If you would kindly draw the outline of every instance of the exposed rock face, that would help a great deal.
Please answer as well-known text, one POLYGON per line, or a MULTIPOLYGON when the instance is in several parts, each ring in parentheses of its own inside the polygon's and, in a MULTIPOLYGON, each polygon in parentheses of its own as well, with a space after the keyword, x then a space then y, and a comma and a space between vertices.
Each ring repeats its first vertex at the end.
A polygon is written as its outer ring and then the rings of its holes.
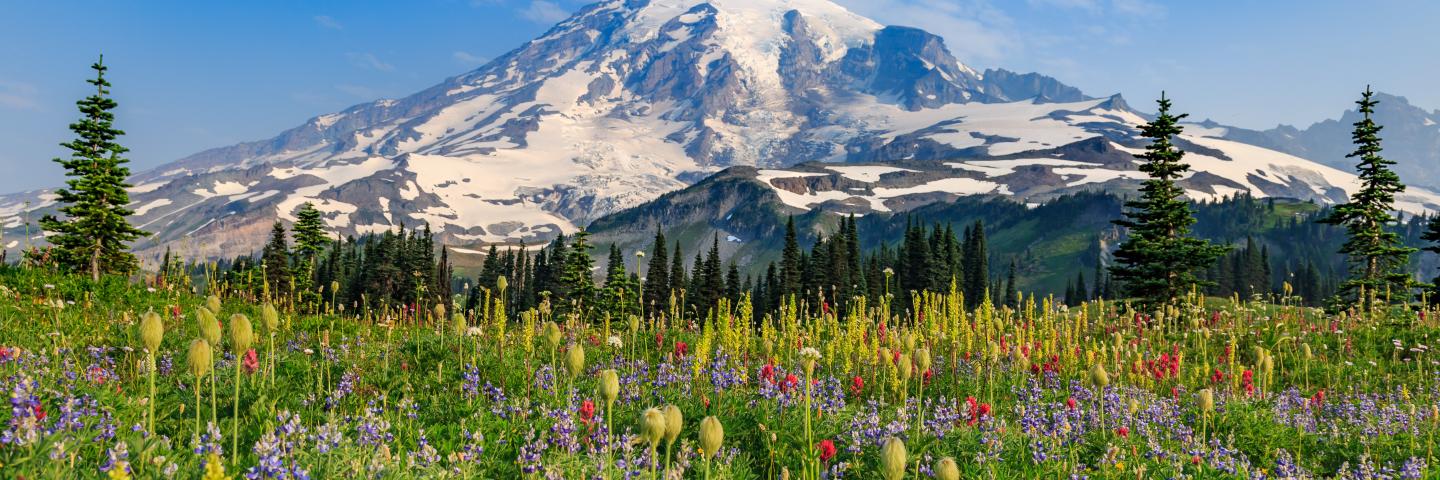
MULTIPOLYGON (((290 220, 303 202, 316 204, 332 231, 346 236, 428 223, 444 243, 538 242, 685 187, 727 167, 783 168, 807 162, 866 163, 915 170, 871 179, 835 178, 794 182, 777 177, 769 185, 800 197, 826 191, 821 202, 856 212, 894 210, 961 195, 1004 194, 1038 198, 1075 189, 1121 187, 1134 176, 1132 152, 1141 146, 1134 127, 1144 119, 1117 97, 1097 100, 1044 75, 991 70, 979 74, 953 57, 940 37, 915 28, 882 26, 825 0, 608 0, 588 6, 539 37, 483 66, 405 98, 372 102, 314 118, 273 138, 205 151, 132 177, 133 223, 155 234, 136 245, 144 257, 155 258, 168 246, 189 257, 233 256, 259 250, 274 218, 290 220), (970 161, 1037 159, 1079 162, 982 169, 970 161)), ((1246 188, 1261 194, 1337 199, 1347 180, 1292 157, 1274 161, 1275 152, 1200 136, 1186 144, 1222 163, 1196 168, 1225 171, 1193 181, 1196 196, 1226 195, 1246 188)), ((25 222, 53 209, 44 191, 0 197, 5 248, 21 247, 25 222)))

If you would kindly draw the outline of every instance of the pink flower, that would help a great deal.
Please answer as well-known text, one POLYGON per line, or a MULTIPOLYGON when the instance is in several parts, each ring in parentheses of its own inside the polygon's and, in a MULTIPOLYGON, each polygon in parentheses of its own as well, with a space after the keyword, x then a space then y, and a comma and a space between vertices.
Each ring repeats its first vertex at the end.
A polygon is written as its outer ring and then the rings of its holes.
POLYGON ((243 358, 242 365, 247 374, 253 374, 258 368, 258 360, 256 351, 254 348, 247 350, 243 358))

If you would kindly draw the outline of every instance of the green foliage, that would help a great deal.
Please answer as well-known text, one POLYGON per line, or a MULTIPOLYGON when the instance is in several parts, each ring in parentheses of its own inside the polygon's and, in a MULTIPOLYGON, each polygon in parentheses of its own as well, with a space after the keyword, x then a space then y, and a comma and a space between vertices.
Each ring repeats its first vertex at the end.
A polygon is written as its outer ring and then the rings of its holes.
POLYGON ((1352 195, 1349 202, 1335 207, 1321 222, 1346 227, 1349 237, 1340 250, 1350 260, 1349 277, 1340 288, 1346 298, 1368 304, 1382 298, 1391 298, 1407 301, 1415 280, 1405 269, 1415 249, 1403 246, 1400 236, 1386 227, 1396 222, 1394 211, 1394 195, 1405 191, 1405 187, 1390 167, 1395 163, 1381 156, 1382 147, 1379 133, 1382 127, 1376 124, 1371 117, 1378 102, 1372 98, 1373 92, 1368 88, 1357 103, 1363 118, 1354 124, 1352 139, 1357 149, 1346 157, 1359 159, 1356 169, 1362 187, 1352 195))
POLYGON ((126 217, 134 212, 126 207, 130 203, 126 180, 130 173, 125 165, 130 161, 122 156, 129 150, 115 142, 124 132, 114 127, 114 110, 118 105, 109 95, 110 82, 105 79, 106 68, 102 58, 90 67, 96 72, 96 78, 86 81, 96 88, 96 93, 76 102, 83 117, 69 128, 79 138, 61 145, 72 152, 70 158, 54 158, 66 171, 66 187, 55 190, 55 201, 61 205, 59 211, 65 217, 46 216, 40 220, 41 228, 52 233, 46 239, 51 243, 54 259, 67 270, 87 273, 96 282, 104 274, 130 275, 138 268, 138 261, 128 250, 128 242, 149 234, 130 225, 126 217))
POLYGON ((1185 153, 1172 143, 1172 138, 1183 132, 1179 122, 1188 116, 1170 114, 1171 103, 1162 93, 1156 118, 1141 129, 1145 137, 1152 139, 1145 152, 1135 155, 1143 161, 1139 169, 1151 177, 1143 183, 1140 199, 1126 202, 1126 218, 1114 223, 1128 229, 1128 237, 1115 253, 1117 265, 1111 268, 1111 273, 1122 285, 1126 294, 1153 303, 1166 303, 1186 294, 1193 286, 1205 284, 1195 273, 1209 266, 1228 249, 1191 236, 1190 228, 1195 222, 1189 202, 1184 199, 1184 191, 1175 183, 1190 167, 1181 161, 1185 153))

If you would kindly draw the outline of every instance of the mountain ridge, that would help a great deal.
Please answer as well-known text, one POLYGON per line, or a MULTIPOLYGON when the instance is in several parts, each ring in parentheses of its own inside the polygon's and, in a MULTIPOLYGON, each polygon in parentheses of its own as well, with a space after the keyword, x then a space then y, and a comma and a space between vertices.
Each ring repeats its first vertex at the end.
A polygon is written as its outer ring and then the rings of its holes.
MULTIPOLYGON (((1121 188, 1135 176, 1131 154, 1141 148, 1136 127, 1147 118, 1118 96, 1095 98, 1044 74, 990 69, 980 72, 953 57, 940 37, 916 28, 880 25, 826 0, 608 0, 587 6, 538 37, 480 67, 403 98, 364 103, 311 119, 272 138, 208 150, 132 176, 133 222, 156 235, 135 245, 143 258, 155 259, 169 246, 182 256, 208 258, 258 251, 274 219, 290 220, 301 203, 315 203, 332 233, 356 235, 425 223, 447 244, 537 243, 693 184, 732 166, 779 172, 800 164, 856 164, 860 169, 915 164, 914 172, 867 180, 835 180, 865 191, 859 196, 816 187, 812 166, 799 179, 778 177, 777 197, 822 195, 857 212, 900 210, 965 195, 1010 194, 1025 203, 1085 189, 1121 188)), ((1242 191, 1328 202, 1343 201, 1347 176, 1311 162, 1232 141, 1202 125, 1184 143, 1203 162, 1191 186, 1196 198, 1213 198, 1242 191)), ((0 197, 0 224, 10 240, 23 231, 23 219, 54 210, 47 191, 0 197)), ((1406 206, 1424 209, 1439 204, 1429 192, 1416 192, 1406 206)))

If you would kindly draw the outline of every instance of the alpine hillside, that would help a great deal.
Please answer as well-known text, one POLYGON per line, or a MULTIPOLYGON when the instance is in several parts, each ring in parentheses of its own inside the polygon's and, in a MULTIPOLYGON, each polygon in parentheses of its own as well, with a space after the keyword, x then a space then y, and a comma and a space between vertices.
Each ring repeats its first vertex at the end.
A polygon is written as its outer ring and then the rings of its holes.
MULTIPOLYGON (((132 223, 153 234, 135 247, 142 259, 154 260, 168 247, 185 257, 211 258, 258 252, 274 219, 292 220, 302 203, 314 203, 333 232, 349 235, 427 224, 446 245, 537 243, 692 184, 727 168, 775 194, 788 211, 830 210, 861 214, 898 212, 961 196, 998 195, 1033 204, 1084 190, 1127 191, 1141 178, 1131 154, 1143 147, 1136 127, 1147 118, 1119 97, 1093 98, 1042 74, 974 69, 952 56, 939 36, 913 28, 881 25, 825 0, 607 0, 587 6, 535 39, 481 67, 404 98, 381 100, 316 117, 273 138, 205 151, 131 177, 132 223)), ((1329 203, 1342 201, 1358 182, 1350 173, 1276 150, 1277 142, 1237 138, 1221 125, 1191 124, 1179 141, 1195 171, 1182 183, 1193 198, 1214 199, 1239 193, 1329 203)), ((7 250, 44 240, 33 221, 52 210, 53 194, 37 191, 0 197, 0 218, 7 250)), ((1414 187, 1399 199, 1398 207, 1412 211, 1440 209, 1440 196, 1414 187)))

